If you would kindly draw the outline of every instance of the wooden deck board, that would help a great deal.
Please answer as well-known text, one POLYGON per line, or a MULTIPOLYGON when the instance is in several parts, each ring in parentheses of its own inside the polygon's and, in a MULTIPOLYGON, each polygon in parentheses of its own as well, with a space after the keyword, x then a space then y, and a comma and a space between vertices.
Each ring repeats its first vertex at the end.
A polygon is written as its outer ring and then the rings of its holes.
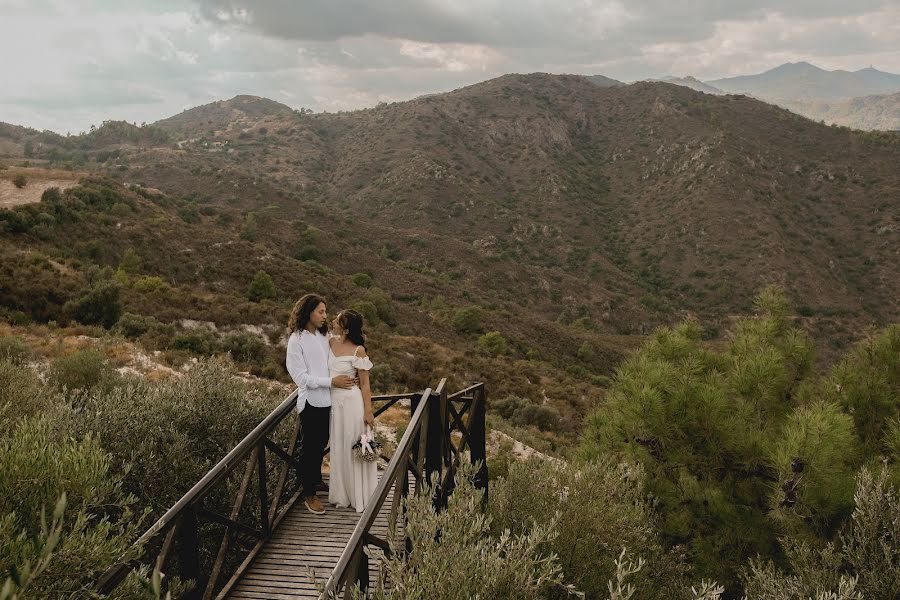
MULTIPOLYGON (((227 598, 253 600, 289 600, 319 597, 317 582, 323 586, 333 570, 361 515, 350 508, 338 508, 327 503, 327 493, 320 491, 318 495, 327 509, 325 515, 316 515, 309 512, 303 504, 299 503, 291 509, 249 568, 228 594, 227 598)), ((388 535, 388 523, 393 497, 393 488, 389 493, 370 532, 385 539, 388 535)), ((378 565, 370 565, 370 586, 375 586, 379 573, 378 565)))

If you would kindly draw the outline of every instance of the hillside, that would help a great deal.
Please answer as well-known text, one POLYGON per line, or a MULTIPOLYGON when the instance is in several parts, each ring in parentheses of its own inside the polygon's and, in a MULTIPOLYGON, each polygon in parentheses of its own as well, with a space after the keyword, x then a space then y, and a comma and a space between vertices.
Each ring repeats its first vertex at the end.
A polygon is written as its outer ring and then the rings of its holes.
POLYGON ((721 90, 711 85, 705 83, 692 76, 688 76, 684 77, 667 77, 663 79, 653 80, 647 80, 650 81, 659 81, 685 87, 701 92, 709 94, 720 95, 726 93, 721 90))
POLYGON ((66 319, 65 304, 98 279, 97 267, 119 268, 131 247, 141 266, 121 290, 125 310, 176 326, 176 332, 141 334, 162 349, 192 348, 206 353, 226 342, 183 330, 182 319, 209 322, 220 329, 261 328, 270 347, 253 365, 257 373, 280 377, 278 340, 292 300, 311 288, 326 293, 334 308, 358 306, 370 316, 376 346, 384 360, 383 389, 416 387, 437 372, 454 373, 459 382, 491 378, 497 397, 519 396, 543 408, 530 420, 550 437, 574 434, 583 415, 600 400, 605 379, 623 355, 655 327, 696 314, 712 339, 725 330, 733 315, 748 311, 756 291, 769 282, 783 285, 793 300, 799 321, 817 337, 826 356, 858 337, 865 328, 900 320, 897 203, 900 186, 897 139, 826 127, 749 97, 707 95, 660 82, 603 88, 579 76, 510 75, 447 93, 342 114, 300 114, 271 101, 243 96, 193 109, 145 128, 109 123, 86 135, 57 139, 26 128, 0 128, 0 143, 13 150, 5 162, 22 162, 29 142, 31 161, 89 168, 110 179, 93 179, 58 198, 0 213, 1 303, 7 315, 44 321, 66 319), (278 293, 262 302, 247 299, 248 285, 260 270, 270 274, 278 293), (479 346, 481 334, 499 331, 506 346, 479 346), (461 308, 480 306, 480 317, 468 320, 461 308), (428 360, 410 362, 411 349, 428 360))
POLYGON ((785 102, 784 106, 792 111, 812 119, 863 130, 871 130, 894 131, 900 130, 900 92, 897 93, 867 96, 840 101, 785 102))
MULTIPOLYGON (((742 309, 763 281, 780 281, 815 314, 879 320, 896 320, 896 193, 896 146, 878 144, 862 135, 823 127, 752 99, 704 96, 676 87, 647 83, 615 88, 596 88, 579 77, 507 76, 440 96, 351 113, 263 118, 253 131, 217 131, 212 139, 228 146, 227 152, 201 147, 174 154, 165 148, 130 155, 130 171, 120 177, 187 194, 252 210, 267 209, 274 218, 295 206, 324 207, 324 219, 354 218, 352 238, 385 240, 371 245, 392 247, 390 240, 410 236, 443 236, 440 254, 406 243, 402 258, 438 270, 441 259, 455 261, 456 279, 496 301, 517 300, 539 310, 582 311, 602 328, 622 327, 621 333, 644 331, 681 309, 709 316, 725 316, 742 309), (556 298, 532 291, 557 289, 556 298)), ((391 261, 364 259, 370 269, 396 268, 391 261)))

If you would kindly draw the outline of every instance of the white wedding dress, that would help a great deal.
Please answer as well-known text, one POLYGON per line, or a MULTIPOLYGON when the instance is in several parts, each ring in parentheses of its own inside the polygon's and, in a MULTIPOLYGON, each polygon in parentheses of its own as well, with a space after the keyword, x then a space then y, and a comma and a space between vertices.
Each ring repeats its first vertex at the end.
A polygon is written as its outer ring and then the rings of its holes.
MULTIPOLYGON (((330 446, 330 465, 329 502, 340 507, 353 507, 358 513, 362 512, 378 484, 377 462, 366 462, 355 457, 351 448, 358 440, 365 429, 364 414, 364 403, 360 387, 355 387, 348 389, 331 387, 330 446)), ((358 370, 370 370, 373 366, 368 357, 358 357, 354 355, 336 356, 330 349, 328 363, 331 378, 340 375, 356 376, 358 370)))

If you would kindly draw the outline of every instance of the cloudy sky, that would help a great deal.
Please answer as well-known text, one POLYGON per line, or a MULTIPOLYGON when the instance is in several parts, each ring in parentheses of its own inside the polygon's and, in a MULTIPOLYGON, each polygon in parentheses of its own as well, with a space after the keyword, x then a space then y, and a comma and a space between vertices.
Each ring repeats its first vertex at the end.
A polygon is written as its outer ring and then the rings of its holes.
POLYGON ((787 62, 805 60, 827 69, 858 69, 872 65, 884 71, 900 72, 900 0, 374 0, 0 0, 0 54, 3 58, 3 83, 0 87, 0 121, 75 133, 108 119, 151 122, 197 105, 242 94, 262 95, 295 107, 329 111, 347 110, 456 88, 510 72, 535 72, 601 74, 627 81, 669 75, 693 75, 703 79, 760 72, 787 62))

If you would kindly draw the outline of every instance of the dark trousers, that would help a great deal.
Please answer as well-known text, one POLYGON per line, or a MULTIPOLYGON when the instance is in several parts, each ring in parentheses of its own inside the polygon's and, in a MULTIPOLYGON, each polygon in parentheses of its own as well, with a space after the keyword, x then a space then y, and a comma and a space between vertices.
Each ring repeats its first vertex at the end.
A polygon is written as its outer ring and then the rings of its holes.
POLYGON ((307 403, 299 415, 301 427, 301 469, 300 476, 303 497, 315 495, 317 486, 322 480, 321 474, 324 451, 329 439, 330 413, 330 407, 316 407, 307 403))

